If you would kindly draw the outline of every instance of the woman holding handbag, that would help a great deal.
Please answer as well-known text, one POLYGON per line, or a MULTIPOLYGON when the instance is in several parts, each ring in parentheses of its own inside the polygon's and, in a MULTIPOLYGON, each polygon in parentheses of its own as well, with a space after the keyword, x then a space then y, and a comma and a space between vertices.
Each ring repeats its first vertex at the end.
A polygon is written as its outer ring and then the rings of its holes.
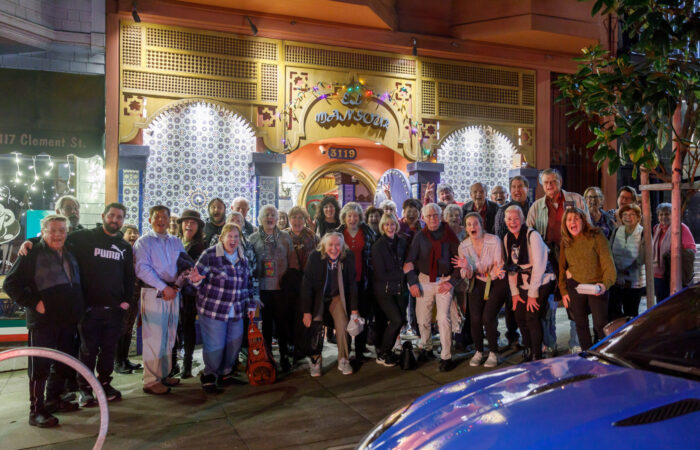
POLYGON ((562 217, 559 269, 559 286, 564 306, 571 309, 582 350, 588 350, 593 345, 588 316, 589 310, 593 317, 594 329, 600 337, 606 336, 603 329, 608 320, 608 289, 616 282, 616 269, 607 240, 600 230, 590 225, 585 214, 580 208, 568 207, 562 217), (589 291, 589 287, 594 291, 589 291))
POLYGON ((482 216, 477 212, 471 212, 466 215, 464 220, 466 237, 460 244, 458 248, 458 256, 453 258, 454 266, 460 268, 462 278, 469 278, 473 283, 473 288, 468 297, 468 304, 471 321, 471 334, 476 350, 470 361, 470 366, 477 366, 482 363, 484 350, 483 341, 485 327, 489 348, 489 354, 483 366, 488 367, 496 367, 498 363, 498 313, 505 302, 508 289, 508 283, 505 276, 502 244, 497 236, 484 232, 482 216))
MULTIPOLYGON (((304 326, 308 328, 312 326, 317 327, 330 316, 339 336, 343 336, 346 332, 348 321, 346 307, 351 310, 351 321, 359 318, 354 256, 344 243, 343 235, 337 232, 330 232, 323 236, 317 248, 310 254, 305 268, 302 282, 301 299, 304 326)), ((349 352, 347 339, 337 339, 338 355, 338 369, 345 375, 351 375, 353 371, 348 359, 349 352)), ((310 372, 312 377, 321 376, 321 356, 320 352, 310 357, 310 372)))
POLYGON ((201 376, 202 388, 208 392, 216 392, 219 386, 225 386, 235 382, 232 376, 232 367, 238 356, 244 336, 244 324, 243 318, 246 313, 251 321, 257 308, 252 296, 252 280, 244 251, 240 245, 241 229, 235 224, 225 224, 222 230, 218 244, 204 251, 197 262, 191 279, 197 288, 197 308, 203 341, 203 349, 204 369, 201 376))
POLYGON ((405 240, 397 235, 399 223, 395 215, 384 213, 380 220, 379 227, 381 236, 372 247, 373 277, 373 284, 374 292, 377 303, 384 313, 388 321, 381 343, 377 347, 377 363, 389 367, 394 366, 398 363, 398 359, 392 351, 393 346, 404 323, 404 315, 407 305, 406 297, 407 291, 403 266, 407 249, 407 244, 405 240))

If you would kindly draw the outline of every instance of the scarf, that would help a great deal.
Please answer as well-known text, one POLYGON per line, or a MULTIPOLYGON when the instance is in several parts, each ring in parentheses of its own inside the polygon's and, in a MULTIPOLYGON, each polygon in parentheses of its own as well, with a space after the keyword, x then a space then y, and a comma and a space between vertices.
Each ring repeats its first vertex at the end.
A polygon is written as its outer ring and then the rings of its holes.
POLYGON ((528 237, 528 228, 524 223, 521 227, 517 239, 512 232, 508 231, 506 235, 506 247, 507 257, 506 266, 509 267, 516 265, 523 266, 529 264, 528 237))
POLYGON ((431 232, 427 226, 421 230, 429 240, 431 244, 431 248, 429 256, 430 262, 430 282, 435 282, 437 278, 438 264, 442 256, 442 243, 453 243, 458 244, 459 242, 451 228, 444 223, 440 225, 443 230, 442 238, 438 239, 434 239, 431 232))
POLYGON ((663 258, 663 254, 670 253, 671 241, 670 225, 664 233, 661 227, 661 225, 657 225, 655 232, 653 235, 652 242, 653 267, 661 273, 665 273, 665 263, 663 258), (661 236, 662 232, 664 236, 661 236))

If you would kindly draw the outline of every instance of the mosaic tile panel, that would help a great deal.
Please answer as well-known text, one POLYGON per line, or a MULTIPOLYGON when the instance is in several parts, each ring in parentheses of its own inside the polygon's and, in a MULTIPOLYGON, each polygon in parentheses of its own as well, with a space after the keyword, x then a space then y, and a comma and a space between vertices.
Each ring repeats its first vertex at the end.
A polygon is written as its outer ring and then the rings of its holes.
POLYGON ((121 202, 126 206, 127 210, 125 219, 125 223, 137 225, 140 229, 140 214, 139 210, 140 202, 140 170, 122 170, 122 181, 121 202))
POLYGON ((144 142, 151 147, 144 178, 142 215, 144 232, 149 229, 147 218, 149 207, 161 203, 170 207, 173 214, 180 215, 184 209, 195 209, 207 218, 207 202, 214 197, 221 197, 228 206, 235 197, 242 196, 252 200, 252 188, 248 168, 249 154, 255 151, 255 139, 254 132, 243 118, 219 106, 203 102, 175 106, 163 113, 153 121, 144 134, 144 142))
POLYGON ((471 126, 456 131, 446 138, 442 145, 437 151, 437 162, 444 164, 445 169, 441 177, 441 182, 450 184, 454 190, 456 200, 462 202, 470 199, 469 186, 478 181, 483 183, 487 192, 495 185, 508 186, 508 171, 512 166, 512 160, 515 148, 508 138, 488 126, 471 126))

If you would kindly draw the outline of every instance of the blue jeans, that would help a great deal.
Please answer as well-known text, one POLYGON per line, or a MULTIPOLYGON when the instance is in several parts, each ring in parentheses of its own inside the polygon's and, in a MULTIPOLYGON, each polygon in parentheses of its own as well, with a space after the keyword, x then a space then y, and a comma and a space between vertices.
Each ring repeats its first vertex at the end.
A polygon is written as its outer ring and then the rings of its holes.
POLYGON ((203 343, 204 376, 213 374, 221 376, 230 374, 234 363, 238 357, 243 338, 243 318, 237 320, 231 319, 224 321, 214 319, 200 315, 199 317, 200 327, 203 343))
POLYGON ((549 307, 542 321, 543 333, 543 344, 548 347, 554 349, 556 348, 557 339, 556 334, 556 312, 558 303, 555 299, 554 295, 552 294, 547 299, 549 307))
MULTIPOLYGON (((580 347, 579 339, 577 334, 576 325, 575 321, 571 320, 570 321, 570 338, 568 343, 570 349, 574 347, 580 347)), ((603 337, 598 337, 601 338, 603 337)))
POLYGON ((653 277, 655 290, 656 302, 658 303, 662 301, 667 298, 670 294, 670 281, 664 278, 659 278, 653 277))

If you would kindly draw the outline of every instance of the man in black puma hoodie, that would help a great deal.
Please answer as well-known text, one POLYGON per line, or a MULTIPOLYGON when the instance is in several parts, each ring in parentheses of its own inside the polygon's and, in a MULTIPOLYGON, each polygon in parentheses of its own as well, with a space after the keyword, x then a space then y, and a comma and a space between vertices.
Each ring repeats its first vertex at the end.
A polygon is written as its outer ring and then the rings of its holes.
MULTIPOLYGON (((124 221, 126 209, 121 203, 111 203, 106 206, 102 215, 103 222, 102 226, 89 230, 81 230, 71 233, 68 237, 68 245, 77 258, 81 274, 86 310, 78 328, 81 337, 80 360, 91 370, 97 369, 98 377, 103 386, 108 400, 117 400, 122 394, 111 386, 112 373, 117 342, 121 335, 124 313, 131 307, 128 301, 132 297, 135 279, 132 248, 123 238, 120 230, 124 221)), ((96 402, 87 380, 79 377, 82 406, 95 406, 96 402)))

